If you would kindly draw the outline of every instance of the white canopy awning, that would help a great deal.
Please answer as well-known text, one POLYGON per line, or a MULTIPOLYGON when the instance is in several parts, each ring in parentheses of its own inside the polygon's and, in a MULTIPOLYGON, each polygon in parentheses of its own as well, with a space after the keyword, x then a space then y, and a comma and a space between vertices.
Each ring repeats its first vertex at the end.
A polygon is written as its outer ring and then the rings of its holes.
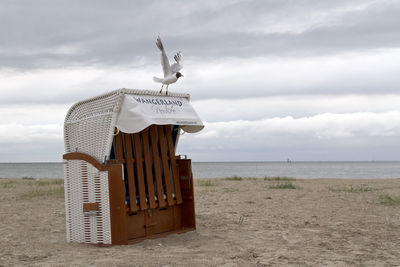
POLYGON ((161 125, 168 125, 166 124, 178 125, 185 131, 191 133, 197 132, 204 128, 204 126, 196 113, 190 103, 188 94, 178 93, 171 93, 167 96, 161 94, 157 91, 128 89, 121 89, 78 102, 71 107, 66 116, 64 124, 64 133, 65 151, 68 153, 77 151, 88 154, 95 158, 100 162, 109 157, 113 142, 116 128, 125 133, 138 133, 152 124, 161 125))
POLYGON ((131 94, 125 94, 120 111, 117 118, 116 127, 121 131, 127 133, 135 133, 139 132, 153 124, 162 125, 171 124, 176 125, 180 125, 185 132, 193 133, 202 130, 204 126, 188 99, 183 97, 165 96, 159 96, 131 94))

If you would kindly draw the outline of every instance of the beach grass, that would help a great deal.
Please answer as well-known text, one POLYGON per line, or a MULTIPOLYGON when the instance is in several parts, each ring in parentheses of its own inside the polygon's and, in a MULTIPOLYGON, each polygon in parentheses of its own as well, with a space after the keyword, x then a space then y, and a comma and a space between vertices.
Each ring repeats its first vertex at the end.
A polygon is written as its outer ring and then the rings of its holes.
POLYGON ((296 189, 296 186, 289 181, 285 181, 287 182, 277 183, 273 184, 268 186, 269 189, 296 189))
POLYGON ((380 203, 387 206, 400 206, 400 196, 392 196, 388 194, 384 195, 380 195, 379 200, 380 198, 380 203))
POLYGON ((243 177, 238 176, 234 175, 236 176, 226 177, 225 180, 234 181, 239 181, 243 180, 243 177))
POLYGON ((16 186, 17 182, 14 180, 9 180, 7 181, 2 183, 2 188, 6 189, 15 188, 16 188, 16 186))
POLYGON ((62 179, 48 179, 44 180, 39 180, 35 181, 35 184, 39 186, 43 186, 58 185, 64 184, 64 180, 62 179))
POLYGON ((27 191, 22 194, 21 193, 21 198, 24 199, 29 199, 37 197, 52 196, 59 197, 63 197, 64 195, 64 187, 51 187, 47 188, 35 188, 27 191))
POLYGON ((328 190, 332 192, 341 192, 354 193, 358 193, 369 192, 374 190, 376 190, 372 188, 365 185, 355 186, 349 185, 351 186, 337 187, 328 187, 328 190))
POLYGON ((294 181, 297 179, 293 178, 284 176, 266 177, 268 176, 264 177, 264 180, 267 181, 294 181))
POLYGON ((64 183, 63 179, 36 179, 29 177, 11 181, 11 180, 6 183, 2 183, 4 188, 4 184, 9 184, 20 187, 24 191, 18 196, 22 199, 30 199, 38 197, 44 197, 48 196, 57 197, 64 197, 64 183))
POLYGON ((24 180, 33 180, 35 179, 31 176, 25 176, 20 179, 24 180))
POLYGON ((204 187, 209 187, 218 185, 217 184, 217 182, 213 180, 209 179, 197 179, 197 185, 204 187))
POLYGON ((252 177, 246 177, 236 176, 237 175, 229 177, 224 178, 224 180, 233 181, 239 181, 246 180, 250 181, 248 180, 255 181, 260 180, 260 178, 252 177))
POLYGON ((242 216, 241 216, 238 218, 239 219, 233 222, 238 225, 242 225, 244 221, 244 217, 242 216))

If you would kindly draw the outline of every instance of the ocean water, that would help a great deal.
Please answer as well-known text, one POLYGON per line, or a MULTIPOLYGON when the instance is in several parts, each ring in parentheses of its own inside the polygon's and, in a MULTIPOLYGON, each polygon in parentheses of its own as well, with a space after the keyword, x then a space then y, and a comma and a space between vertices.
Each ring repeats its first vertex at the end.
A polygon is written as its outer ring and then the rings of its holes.
POLYGON ((194 177, 199 178, 212 178, 216 177, 220 178, 237 175, 243 177, 255 177, 259 178, 277 176, 284 176, 296 178, 362 178, 400 178, 400 162, 293 162, 289 163, 285 162, 223 162, 210 163, 212 162, 202 163, 198 162, 193 164, 193 169, 194 177))
POLYGON ((63 178, 63 174, 62 163, 0 163, 0 178, 63 178))
MULTIPOLYGON (((275 176, 284 176, 296 178, 359 178, 363 179, 374 178, 400 178, 400 162, 293 162, 289 163, 283 162, 193 162, 192 166, 194 178, 222 178, 236 175, 243 177, 257 177, 259 178, 275 176)), ((0 163, 0 178, 21 178, 25 177, 40 178, 63 178, 62 163, 0 163)))

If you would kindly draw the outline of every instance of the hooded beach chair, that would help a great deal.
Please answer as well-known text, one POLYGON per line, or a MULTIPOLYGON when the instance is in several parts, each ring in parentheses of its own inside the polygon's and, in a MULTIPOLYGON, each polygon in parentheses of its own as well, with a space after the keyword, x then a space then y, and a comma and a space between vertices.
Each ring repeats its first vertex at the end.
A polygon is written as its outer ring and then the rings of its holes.
POLYGON ((176 155, 176 149, 181 131, 192 133, 200 131, 204 126, 188 100, 190 95, 171 93, 167 96, 151 91, 122 89, 76 103, 70 109, 64 122, 64 137, 66 154, 63 155, 67 241, 72 242, 99 244, 126 244, 171 233, 181 233, 196 229, 195 217, 191 160, 176 155))

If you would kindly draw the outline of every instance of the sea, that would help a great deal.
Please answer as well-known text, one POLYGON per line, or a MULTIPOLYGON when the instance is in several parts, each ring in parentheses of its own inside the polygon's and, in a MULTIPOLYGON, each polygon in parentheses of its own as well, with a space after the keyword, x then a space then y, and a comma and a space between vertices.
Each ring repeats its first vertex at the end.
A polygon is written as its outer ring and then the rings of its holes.
MULTIPOLYGON (((400 178, 400 161, 381 161, 359 162, 295 162, 290 162, 192 162, 192 169, 194 178, 222 178, 235 176, 260 178, 281 176, 282 177, 302 178, 306 179, 321 178, 361 179, 400 178)), ((0 178, 63 178, 62 163, 0 163, 0 178)))

